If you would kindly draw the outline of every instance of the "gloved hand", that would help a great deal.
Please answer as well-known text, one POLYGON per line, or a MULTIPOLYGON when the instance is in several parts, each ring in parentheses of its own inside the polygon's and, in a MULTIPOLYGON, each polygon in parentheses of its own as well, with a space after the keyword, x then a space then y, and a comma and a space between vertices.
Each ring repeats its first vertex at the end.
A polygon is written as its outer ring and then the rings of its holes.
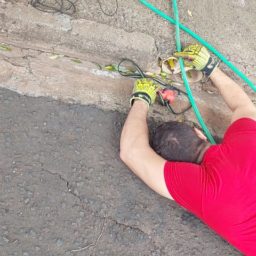
POLYGON ((184 48, 183 52, 178 52, 174 53, 175 58, 176 57, 181 57, 185 59, 186 61, 185 66, 190 66, 196 69, 197 70, 202 71, 208 78, 219 63, 213 59, 210 55, 207 49, 203 46, 198 44, 193 44, 195 45, 190 45, 184 48))
POLYGON ((141 100, 145 102, 148 106, 148 107, 155 102, 156 96, 157 91, 160 89, 153 81, 149 79, 143 78, 144 79, 139 79, 135 82, 132 95, 130 101, 130 103, 131 107, 135 99, 136 100, 141 100))

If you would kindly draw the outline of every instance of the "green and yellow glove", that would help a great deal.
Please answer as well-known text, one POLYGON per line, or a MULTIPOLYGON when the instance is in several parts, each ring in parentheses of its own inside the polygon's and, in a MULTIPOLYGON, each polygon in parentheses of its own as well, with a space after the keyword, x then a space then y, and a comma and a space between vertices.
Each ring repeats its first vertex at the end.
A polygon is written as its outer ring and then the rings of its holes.
POLYGON ((176 57, 181 57, 185 59, 185 64, 186 66, 190 66, 196 69, 197 70, 201 71, 208 77, 210 76, 214 69, 218 66, 218 62, 213 59, 207 49, 203 46, 198 44, 193 44, 195 45, 190 45, 184 48, 183 52, 178 52, 174 53, 175 58, 176 57))
POLYGON ((141 100, 145 102, 148 106, 148 107, 155 102, 157 91, 160 89, 152 80, 144 78, 143 79, 139 79, 135 82, 132 95, 130 100, 130 104, 132 107, 134 100, 141 100))

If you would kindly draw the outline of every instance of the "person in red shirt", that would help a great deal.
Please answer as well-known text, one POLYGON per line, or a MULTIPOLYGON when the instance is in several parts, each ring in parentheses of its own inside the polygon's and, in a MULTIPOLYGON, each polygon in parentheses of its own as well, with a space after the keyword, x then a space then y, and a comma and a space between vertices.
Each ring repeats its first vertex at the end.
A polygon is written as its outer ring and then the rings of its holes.
POLYGON ((136 81, 131 99, 131 109, 123 127, 120 144, 120 157, 127 166, 152 189, 164 197, 174 200, 180 205, 199 218, 217 233, 245 255, 256 256, 256 108, 245 92, 230 78, 219 69, 206 49, 199 45, 190 45, 180 53, 176 53, 176 56, 188 59, 196 69, 200 70, 210 77, 214 85, 218 88, 226 103, 232 111, 231 124, 227 130, 221 143, 217 145, 211 145, 201 132, 183 123, 173 122, 164 123, 156 129, 152 139, 152 148, 149 142, 149 134, 147 124, 147 114, 150 105, 154 103, 158 87, 151 80, 143 79, 136 81))

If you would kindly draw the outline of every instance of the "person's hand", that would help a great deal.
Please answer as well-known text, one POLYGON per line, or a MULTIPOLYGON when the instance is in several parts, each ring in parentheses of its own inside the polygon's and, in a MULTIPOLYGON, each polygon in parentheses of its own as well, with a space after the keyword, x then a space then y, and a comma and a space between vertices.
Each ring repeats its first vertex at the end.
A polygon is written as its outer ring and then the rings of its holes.
POLYGON ((180 57, 184 58, 186 63, 185 64, 186 66, 190 66, 196 69, 197 70, 202 71, 206 76, 210 76, 214 69, 217 67, 218 63, 211 57, 209 52, 208 51, 204 46, 197 44, 193 44, 186 47, 185 47, 183 51, 179 52, 175 52, 174 55, 176 57, 180 57))
POLYGON ((143 78, 144 79, 139 79, 135 82, 132 95, 130 101, 130 103, 131 107, 135 99, 136 100, 140 100, 145 102, 148 106, 148 107, 155 102, 157 92, 159 89, 159 88, 153 81, 149 79, 143 78))

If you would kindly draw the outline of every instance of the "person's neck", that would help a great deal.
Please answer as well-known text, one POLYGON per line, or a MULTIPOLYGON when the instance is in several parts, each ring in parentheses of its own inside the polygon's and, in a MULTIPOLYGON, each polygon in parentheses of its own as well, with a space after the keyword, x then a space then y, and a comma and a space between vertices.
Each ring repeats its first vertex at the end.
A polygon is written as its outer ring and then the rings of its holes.
POLYGON ((200 164, 202 161, 205 153, 211 145, 209 142, 205 142, 202 146, 202 149, 201 149, 197 159, 197 163, 200 164))

